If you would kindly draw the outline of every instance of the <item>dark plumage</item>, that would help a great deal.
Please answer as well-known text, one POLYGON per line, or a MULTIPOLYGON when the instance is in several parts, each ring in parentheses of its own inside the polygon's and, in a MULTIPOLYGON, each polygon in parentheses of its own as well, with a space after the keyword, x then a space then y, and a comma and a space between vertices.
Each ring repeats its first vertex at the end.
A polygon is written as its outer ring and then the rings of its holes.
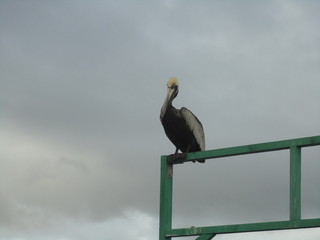
MULTIPOLYGON (((185 153, 205 150, 205 139, 202 124, 198 119, 191 111, 184 107, 177 109, 172 106, 172 100, 177 96, 178 92, 178 82, 176 78, 170 78, 167 84, 168 88, 166 97, 163 105, 161 109, 160 119, 165 131, 166 135, 170 140, 176 147, 175 155, 177 154, 179 149, 183 153, 185 153)), ((200 162, 204 162, 206 160, 197 160, 200 162)))

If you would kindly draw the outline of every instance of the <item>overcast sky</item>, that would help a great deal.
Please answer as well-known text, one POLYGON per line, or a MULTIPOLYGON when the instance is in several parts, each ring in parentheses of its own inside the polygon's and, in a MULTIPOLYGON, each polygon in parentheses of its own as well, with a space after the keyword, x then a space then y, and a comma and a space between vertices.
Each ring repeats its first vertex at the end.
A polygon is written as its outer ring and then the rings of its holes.
MULTIPOLYGON (((0 125, 0 240, 104 240, 123 239, 158 240, 159 185, 160 181, 160 156, 173 153, 175 149, 165 135, 159 119, 160 110, 165 96, 167 79, 175 75, 180 83, 180 92, 173 106, 189 108, 201 121, 205 130, 207 149, 211 149, 309 136, 320 135, 320 1, 169 1, 32 1, 0 0, 0 125)), ((181 227, 286 220, 289 215, 289 155, 287 151, 211 160, 204 164, 188 163, 174 167, 174 227, 181 227)), ((320 146, 303 150, 302 191, 302 218, 320 218, 320 157, 320 146)), ((274 240, 319 240, 320 228, 316 229, 223 235, 215 236, 217 240, 263 239, 274 240)))

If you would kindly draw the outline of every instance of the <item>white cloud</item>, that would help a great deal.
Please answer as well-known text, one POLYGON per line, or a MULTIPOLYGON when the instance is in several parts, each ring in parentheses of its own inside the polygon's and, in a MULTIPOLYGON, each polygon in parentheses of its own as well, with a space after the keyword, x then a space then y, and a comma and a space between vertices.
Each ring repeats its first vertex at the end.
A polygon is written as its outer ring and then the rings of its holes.
POLYGON ((139 240, 153 240, 158 239, 158 224, 157 220, 146 214, 136 210, 128 210, 121 215, 111 220, 101 221, 90 221, 78 219, 73 219, 66 220, 62 218, 60 222, 56 222, 50 226, 42 226, 36 231, 27 231, 16 233, 7 229, 0 229, 0 239, 3 240, 41 240, 84 240, 88 239, 101 240, 106 239, 115 240, 121 238, 131 238, 139 240))

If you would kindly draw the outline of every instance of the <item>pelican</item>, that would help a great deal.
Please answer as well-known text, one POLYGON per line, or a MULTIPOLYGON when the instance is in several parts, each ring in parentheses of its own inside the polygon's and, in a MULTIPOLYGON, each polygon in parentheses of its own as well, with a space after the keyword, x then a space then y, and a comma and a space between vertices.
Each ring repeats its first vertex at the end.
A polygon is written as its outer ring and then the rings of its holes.
MULTIPOLYGON (((191 111, 184 107, 177 109, 172 106, 172 102, 178 94, 179 88, 179 84, 176 78, 173 77, 168 80, 167 85, 167 94, 164 101, 160 114, 160 119, 166 134, 170 141, 175 145, 176 149, 175 153, 172 155, 173 159, 172 161, 183 158, 185 158, 186 154, 190 152, 203 151, 205 150, 205 138, 203 128, 201 123, 195 115, 191 111), (179 150, 183 153, 179 155, 178 150, 179 150)), ((198 160, 196 161, 204 163, 206 160, 198 160)))

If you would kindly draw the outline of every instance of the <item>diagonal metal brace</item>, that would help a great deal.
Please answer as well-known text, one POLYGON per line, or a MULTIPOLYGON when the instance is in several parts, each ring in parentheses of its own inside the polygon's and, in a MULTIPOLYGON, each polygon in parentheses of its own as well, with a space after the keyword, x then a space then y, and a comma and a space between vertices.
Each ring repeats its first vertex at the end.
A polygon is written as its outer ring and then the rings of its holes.
POLYGON ((210 240, 216 236, 216 234, 204 234, 206 235, 202 235, 195 239, 198 240, 210 240))

